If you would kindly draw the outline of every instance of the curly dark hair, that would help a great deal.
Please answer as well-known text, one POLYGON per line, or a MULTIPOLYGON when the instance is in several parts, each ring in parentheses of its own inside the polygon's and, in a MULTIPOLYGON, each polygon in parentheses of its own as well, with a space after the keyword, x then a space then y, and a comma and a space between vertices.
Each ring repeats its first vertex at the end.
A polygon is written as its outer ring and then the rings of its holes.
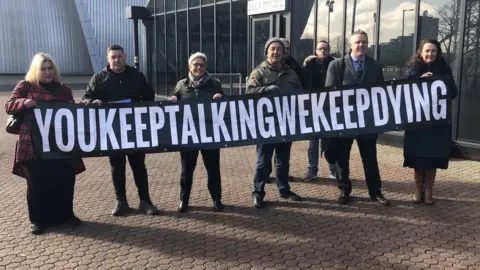
POLYGON ((436 46, 437 50, 437 59, 441 59, 442 57, 442 51, 440 43, 435 39, 427 39, 421 41, 419 48, 414 56, 411 57, 408 62, 407 65, 408 68, 414 68, 416 67, 418 62, 423 61, 421 55, 421 53, 425 44, 432 44, 436 46))

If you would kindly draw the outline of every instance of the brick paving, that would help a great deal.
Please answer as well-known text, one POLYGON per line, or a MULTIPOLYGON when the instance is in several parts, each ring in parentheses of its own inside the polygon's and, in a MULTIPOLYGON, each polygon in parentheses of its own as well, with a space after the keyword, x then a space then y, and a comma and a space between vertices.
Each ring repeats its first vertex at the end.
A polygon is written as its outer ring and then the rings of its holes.
MULTIPOLYGON (((322 178, 308 183, 292 182, 292 190, 305 198, 304 202, 287 202, 278 198, 275 185, 266 185, 266 199, 270 202, 267 209, 256 210, 251 207, 251 191, 255 160, 255 150, 253 146, 221 150, 223 196, 226 209, 221 214, 212 211, 206 183, 206 172, 199 157, 191 199, 192 211, 180 215, 175 211, 178 205, 180 164, 178 153, 152 154, 146 156, 152 199, 164 212, 154 217, 135 214, 120 218, 109 216, 114 204, 114 193, 110 179, 109 164, 106 158, 86 158, 87 171, 77 178, 75 201, 75 213, 84 221, 83 225, 75 229, 60 227, 50 229, 44 236, 34 236, 29 233, 25 181, 10 174, 15 136, 7 134, 2 130, 0 134, 0 188, 0 269, 322 269, 480 269, 480 163, 471 161, 453 161, 449 170, 439 172, 435 188, 436 202, 435 206, 413 205, 410 201, 413 184, 411 171, 402 167, 402 150, 387 146, 378 146, 384 194, 393 202, 390 208, 369 201, 358 151, 355 146, 352 152, 351 172, 354 185, 353 202, 347 206, 336 205, 337 189, 333 180, 322 178)), ((292 151, 291 174, 301 177, 307 168, 307 142, 295 142, 292 151)), ((131 207, 137 207, 138 200, 130 169, 127 169, 127 191, 131 207)), ((322 159, 321 176, 326 177, 327 167, 322 159)), ((0 93, 0 103, 4 104, 9 93, 0 93)), ((7 119, 2 111, 2 120, 7 119)))

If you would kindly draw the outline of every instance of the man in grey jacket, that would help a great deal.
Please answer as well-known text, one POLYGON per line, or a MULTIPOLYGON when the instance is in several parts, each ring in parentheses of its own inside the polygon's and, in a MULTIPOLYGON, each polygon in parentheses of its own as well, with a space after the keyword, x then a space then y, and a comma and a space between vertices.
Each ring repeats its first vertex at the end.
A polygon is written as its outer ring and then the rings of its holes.
MULTIPOLYGON (((285 46, 281 39, 275 38, 270 38, 265 45, 265 50, 266 60, 253 70, 247 82, 247 86, 246 95, 269 95, 295 93, 302 87, 299 79, 294 70, 284 63, 285 46)), ((273 153, 275 152, 276 181, 280 197, 288 200, 297 201, 302 200, 299 196, 291 191, 288 182, 291 142, 286 142, 282 143, 265 144, 257 146, 257 157, 256 170, 254 178, 254 186, 252 194, 253 200, 253 205, 256 209, 265 207, 264 199, 265 193, 264 188, 267 181, 273 153)))
MULTIPOLYGON (((343 137, 338 139, 337 168, 338 166, 337 179, 338 186, 341 192, 338 201, 341 204, 348 204, 352 186, 349 176, 349 163, 351 147, 354 139, 356 139, 359 149, 364 169, 366 181, 371 201, 376 201, 384 205, 390 205, 389 201, 382 195, 381 188, 381 181, 378 164, 376 146, 378 134, 368 134, 366 135, 360 135, 354 138, 343 137)), ((352 33, 350 41, 351 52, 344 57, 333 61, 328 67, 325 87, 359 84, 379 83, 384 81, 383 73, 381 64, 365 54, 368 47, 368 36, 364 31, 358 30, 352 33)))

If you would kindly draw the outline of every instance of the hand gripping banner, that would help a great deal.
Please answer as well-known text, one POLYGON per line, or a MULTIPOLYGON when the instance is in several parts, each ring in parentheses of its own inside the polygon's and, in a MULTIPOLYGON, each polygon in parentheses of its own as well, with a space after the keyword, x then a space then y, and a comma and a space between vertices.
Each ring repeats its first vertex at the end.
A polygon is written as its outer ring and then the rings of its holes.
POLYGON ((36 156, 43 159, 50 159, 66 157, 88 157, 108 155, 118 152, 145 152, 149 153, 175 151, 190 149, 210 149, 306 140, 311 138, 352 137, 363 134, 373 134, 396 130, 402 130, 450 123, 450 99, 444 80, 408 80, 386 81, 380 84, 347 86, 321 89, 317 92, 301 92, 292 95, 274 96, 236 96, 224 97, 218 101, 197 99, 177 102, 161 101, 142 103, 114 103, 101 107, 59 103, 39 103, 34 112, 34 117, 29 118, 36 156))

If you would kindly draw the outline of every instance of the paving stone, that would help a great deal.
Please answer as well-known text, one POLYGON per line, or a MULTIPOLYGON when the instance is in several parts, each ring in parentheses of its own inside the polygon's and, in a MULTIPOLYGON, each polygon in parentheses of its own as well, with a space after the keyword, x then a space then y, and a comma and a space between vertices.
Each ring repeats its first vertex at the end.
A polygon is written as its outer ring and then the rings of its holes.
MULTIPOLYGON (((0 130, 0 206, 3 210, 0 216, 0 269, 235 269, 479 269, 480 217, 480 162, 457 160, 452 161, 448 170, 439 170, 434 190, 436 203, 431 206, 412 204, 413 174, 412 169, 404 168, 402 149, 381 145, 377 145, 383 192, 392 202, 392 206, 386 207, 369 201, 362 165, 357 146, 353 144, 351 157, 352 201, 348 206, 337 206, 338 189, 335 182, 327 177, 328 168, 324 158, 319 161, 319 179, 308 182, 295 181, 291 183, 292 190, 304 198, 303 202, 295 203, 279 199, 275 184, 265 185, 268 209, 257 210, 251 207, 251 190, 255 167, 255 146, 221 149, 223 201, 227 206, 223 213, 212 212, 207 183, 207 173, 200 158, 194 175, 195 179, 190 200, 191 212, 183 214, 177 213, 181 166, 179 153, 148 154, 146 158, 152 201, 164 211, 161 215, 153 217, 132 212, 129 216, 118 218, 110 216, 115 200, 110 173, 110 165, 106 157, 84 159, 88 170, 77 177, 75 191, 75 214, 85 222, 77 228, 51 228, 45 235, 37 236, 30 235, 25 192, 25 181, 11 174, 11 162, 16 137, 0 130)), ((302 177, 308 168, 308 142, 293 142, 291 154, 291 176, 302 177)), ((134 209, 139 201, 131 170, 127 165, 127 198, 134 209)), ((0 103, 5 103, 9 93, 0 92, 0 103)), ((77 100, 84 93, 75 90, 77 100)), ((4 113, 0 113, 3 121, 7 118, 4 113)))

